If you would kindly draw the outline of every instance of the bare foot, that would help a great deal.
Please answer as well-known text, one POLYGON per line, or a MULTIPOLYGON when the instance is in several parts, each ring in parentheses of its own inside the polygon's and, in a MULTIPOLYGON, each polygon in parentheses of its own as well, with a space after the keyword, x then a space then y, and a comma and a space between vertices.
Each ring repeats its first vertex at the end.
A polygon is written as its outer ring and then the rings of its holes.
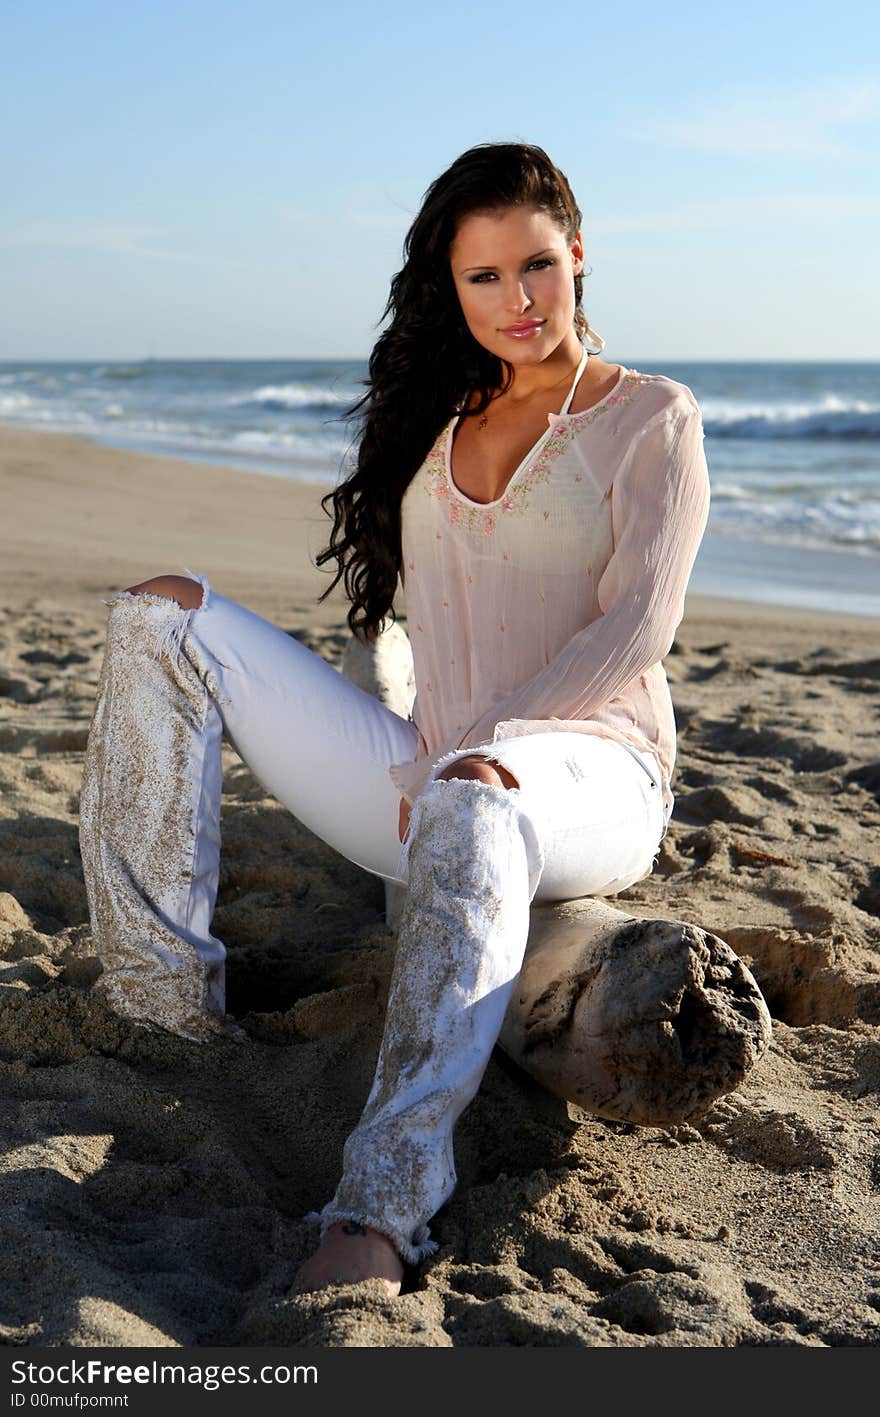
POLYGON ((301 1266, 295 1278, 291 1293, 311 1292, 332 1283, 345 1284, 376 1278, 383 1280, 390 1298, 399 1295, 404 1271, 402 1262, 391 1240, 376 1230, 351 1220, 345 1220, 330 1226, 316 1253, 301 1266))

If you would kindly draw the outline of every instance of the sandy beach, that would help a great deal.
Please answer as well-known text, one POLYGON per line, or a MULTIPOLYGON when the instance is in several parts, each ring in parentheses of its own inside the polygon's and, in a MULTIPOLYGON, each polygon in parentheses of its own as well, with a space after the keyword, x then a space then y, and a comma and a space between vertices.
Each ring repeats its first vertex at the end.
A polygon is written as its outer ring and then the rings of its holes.
POLYGON ((347 641, 342 594, 315 605, 329 578, 312 564, 329 531, 317 486, 98 447, 78 438, 0 427, 0 1070, 3 1092, 0 1342, 13 1345, 600 1346, 875 1345, 880 1339, 880 809, 878 620, 692 596, 667 665, 679 727, 675 811, 655 874, 616 899, 623 910, 696 922, 725 939, 752 968, 774 1015, 773 1044, 742 1087, 689 1126, 665 1129, 599 1121, 545 1093, 497 1053, 455 1136, 459 1189, 431 1226, 441 1248, 390 1301, 372 1284, 288 1298, 292 1275, 317 1238, 304 1216, 332 1196, 344 1142, 365 1101, 376 1057, 394 948, 381 883, 328 849, 267 795, 229 748, 224 746, 223 859, 214 931, 228 946, 229 1007, 248 1039, 198 1045, 136 1028, 111 1015, 89 992, 97 975, 76 833, 82 761, 103 649, 107 595, 146 576, 192 568, 338 665, 347 641))

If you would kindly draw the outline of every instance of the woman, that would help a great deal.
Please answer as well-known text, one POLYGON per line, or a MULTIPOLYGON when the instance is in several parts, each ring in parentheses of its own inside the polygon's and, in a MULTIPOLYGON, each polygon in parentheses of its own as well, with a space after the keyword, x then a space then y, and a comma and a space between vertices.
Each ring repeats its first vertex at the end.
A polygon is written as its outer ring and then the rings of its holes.
POLYGON ((480 1084, 526 950, 531 901, 615 893, 650 874, 671 813, 676 726, 661 660, 670 648, 708 512, 709 492, 699 408, 685 385, 604 362, 582 309, 582 219, 566 179, 541 149, 520 143, 471 148, 433 183, 407 237, 404 266, 392 282, 388 326, 373 350, 356 469, 333 493, 334 527, 319 564, 333 559, 348 592, 350 628, 370 641, 391 617, 399 579, 404 584, 417 687, 411 722, 391 713, 277 628, 212 591, 204 578, 158 577, 116 594, 84 774, 81 839, 95 935, 105 968, 98 987, 127 1016, 199 1039, 224 1026, 223 946, 209 931, 219 873, 220 740, 224 732, 260 780, 310 829, 369 872, 408 884, 378 1069, 363 1116, 345 1146, 342 1181, 321 1214, 322 1244, 298 1275, 298 1288, 377 1276, 398 1293, 404 1267, 436 1249, 427 1224, 455 1187, 451 1129, 480 1084))

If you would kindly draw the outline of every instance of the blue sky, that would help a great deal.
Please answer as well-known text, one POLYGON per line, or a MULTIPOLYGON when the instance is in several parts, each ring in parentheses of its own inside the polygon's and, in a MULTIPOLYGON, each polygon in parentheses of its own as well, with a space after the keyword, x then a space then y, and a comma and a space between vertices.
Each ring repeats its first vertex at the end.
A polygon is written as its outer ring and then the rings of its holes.
POLYGON ((459 152, 476 142, 516 138, 540 143, 568 174, 584 213, 587 313, 607 341, 607 359, 879 359, 880 24, 871 5, 640 3, 572 7, 558 3, 325 3, 125 2, 43 3, 5 7, 0 170, 0 359, 64 358, 362 356, 371 347, 405 232, 426 186, 459 152))

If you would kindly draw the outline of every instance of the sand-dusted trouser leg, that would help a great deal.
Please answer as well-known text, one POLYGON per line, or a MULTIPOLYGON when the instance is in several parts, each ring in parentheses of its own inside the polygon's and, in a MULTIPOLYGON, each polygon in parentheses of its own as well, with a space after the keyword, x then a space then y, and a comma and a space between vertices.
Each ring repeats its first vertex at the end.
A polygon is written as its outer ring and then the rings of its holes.
POLYGON ((188 611, 166 596, 120 591, 110 599, 106 648, 84 764, 80 814, 80 842, 93 931, 103 971, 97 985, 118 1013, 143 1024, 163 1026, 187 1038, 205 1039, 223 1026, 225 948, 209 931, 219 882, 222 739, 224 735, 266 788, 314 833, 366 870, 393 881, 400 850, 397 828, 399 796, 387 772, 389 762, 415 756, 419 736, 413 724, 382 706, 282 629, 214 591, 202 575, 203 604, 188 611))
POLYGON ((476 1092, 500 1030, 523 959, 529 931, 530 909, 545 861, 535 824, 523 805, 521 792, 464 779, 434 780, 415 803, 403 856, 408 857, 409 893, 401 917, 385 1027, 375 1079, 362 1118, 344 1146, 344 1175, 333 1200, 318 1215, 323 1233, 335 1222, 351 1218, 389 1235, 403 1258, 414 1263, 436 1249, 426 1223, 456 1187, 452 1138, 453 1126, 476 1092))
POLYGON ((156 1023, 189 1038, 203 1038, 223 1028, 226 948, 209 932, 213 897, 204 887, 214 870, 219 848, 220 750, 222 727, 218 711, 193 659, 181 653, 181 642, 193 615, 165 597, 119 593, 109 618, 106 648, 84 764, 80 808, 80 844, 94 937, 104 971, 96 986, 118 1012, 142 1023, 156 1023))

